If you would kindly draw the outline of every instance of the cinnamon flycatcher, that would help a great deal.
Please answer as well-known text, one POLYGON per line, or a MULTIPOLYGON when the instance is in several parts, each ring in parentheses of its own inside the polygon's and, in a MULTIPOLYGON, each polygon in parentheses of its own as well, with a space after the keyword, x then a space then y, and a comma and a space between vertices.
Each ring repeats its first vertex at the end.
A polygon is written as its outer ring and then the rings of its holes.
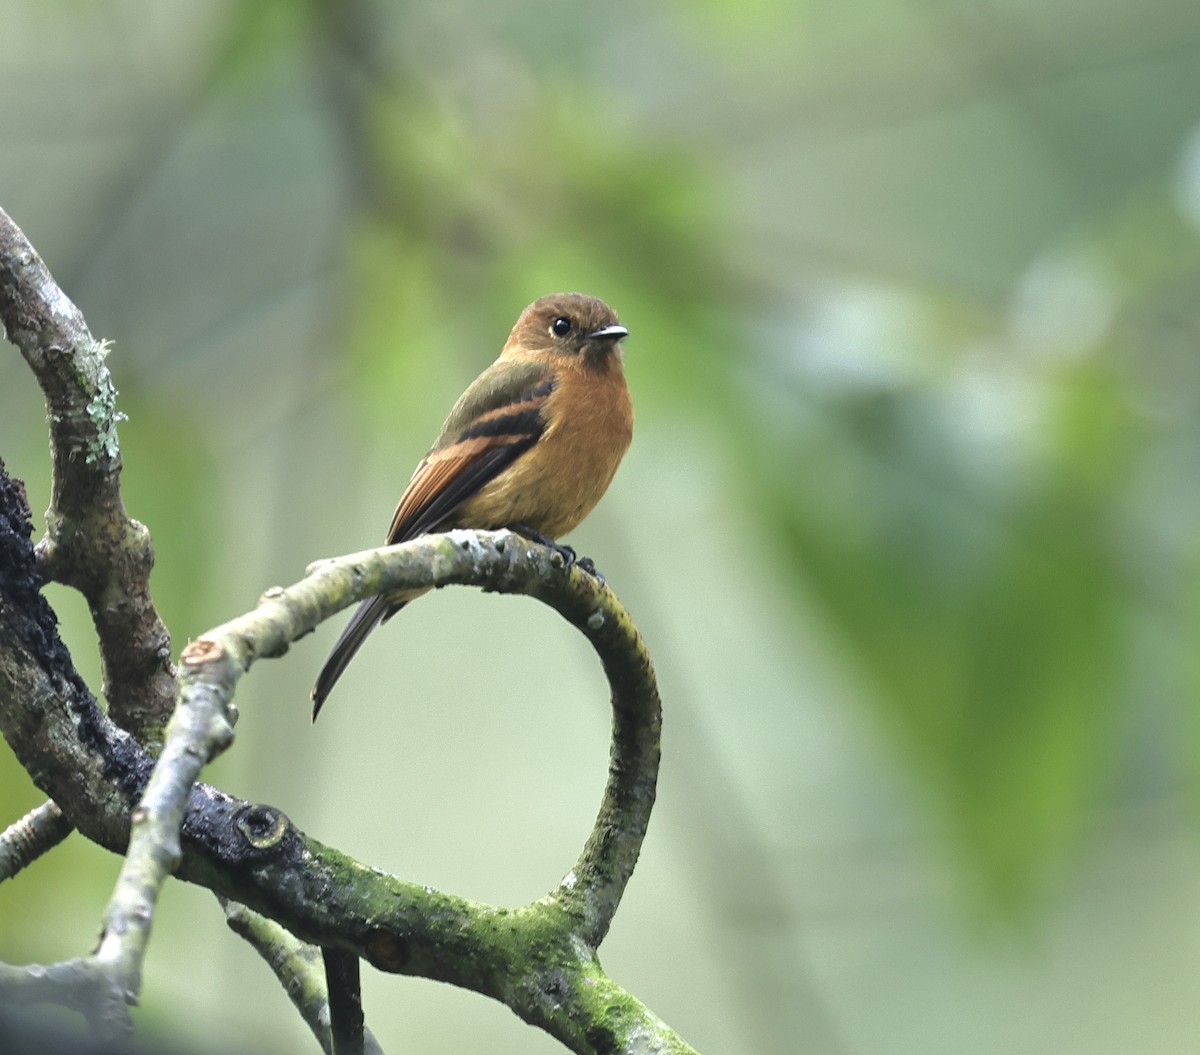
MULTIPOLYGON (((602 497, 632 439, 633 411, 623 372, 621 341, 628 333, 611 308, 596 298, 577 293, 557 293, 539 299, 523 310, 498 358, 466 390, 452 409, 432 447, 416 468, 396 508, 386 542, 391 545, 428 533, 464 527, 483 529, 509 528, 549 544, 578 525, 602 497)), ((314 721, 330 691, 370 632, 425 590, 369 598, 360 604, 323 666, 312 692, 314 721)))

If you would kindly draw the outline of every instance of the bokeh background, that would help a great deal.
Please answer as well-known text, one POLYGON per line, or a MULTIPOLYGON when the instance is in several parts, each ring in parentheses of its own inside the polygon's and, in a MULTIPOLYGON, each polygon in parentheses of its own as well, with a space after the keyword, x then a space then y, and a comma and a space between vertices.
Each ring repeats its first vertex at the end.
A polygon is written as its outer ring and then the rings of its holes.
MULTIPOLYGON (((178 647, 322 557, 380 542, 399 491, 460 390, 494 355, 521 306, 552 289, 584 289, 613 303, 630 329, 626 363, 638 413, 635 443, 605 502, 570 541, 595 558, 642 628, 655 657, 666 709, 660 800, 641 863, 601 956, 609 970, 702 1051, 846 1055, 1195 1052, 1200 1028, 1200 850, 1196 833, 1200 495, 1200 7, 1182 0, 945 0, 445 3, 8 0, 0 10, 0 198, 113 351, 129 509, 151 527, 159 556, 152 584, 178 647)), ((237 744, 206 776, 231 792, 283 808, 305 831, 403 877, 505 905, 538 898, 569 868, 590 825, 606 769, 606 686, 585 642, 533 601, 450 590, 421 600, 369 643, 314 730, 306 693, 339 626, 330 625, 242 683, 237 744)), ((170 884, 156 925, 139 1019, 146 1033, 282 1052, 316 1050, 272 978, 202 890, 170 884)), ((49 962, 89 948, 118 862, 77 837, 0 889, 0 959, 49 962)), ((558 1046, 482 997, 366 971, 366 1014, 387 1050, 553 1052, 558 1046)), ((0 454, 44 510, 49 468, 40 395, 14 349, 0 354, 0 454)), ((94 642, 79 598, 50 587, 78 663, 98 688, 94 642)), ((41 800, 12 755, 0 746, 2 823, 41 800)))

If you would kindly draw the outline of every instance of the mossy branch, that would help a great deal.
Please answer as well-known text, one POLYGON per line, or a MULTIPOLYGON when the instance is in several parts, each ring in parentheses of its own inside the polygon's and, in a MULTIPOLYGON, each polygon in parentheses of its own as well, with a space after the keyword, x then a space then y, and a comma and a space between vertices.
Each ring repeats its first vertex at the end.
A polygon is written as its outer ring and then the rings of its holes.
POLYGON ((289 589, 268 589, 256 609, 197 638, 181 656, 183 690, 201 684, 219 696, 220 706, 231 701, 236 681, 259 656, 281 656, 289 644, 344 607, 369 595, 422 587, 469 583, 505 593, 525 593, 548 604, 592 641, 612 685, 613 729, 609 776, 596 823, 579 859, 552 895, 559 905, 578 919, 578 936, 594 949, 602 941, 635 864, 654 801, 659 752, 661 712, 649 657, 636 627, 609 588, 577 568, 565 569, 561 555, 509 532, 455 531, 313 564, 307 577, 289 589))

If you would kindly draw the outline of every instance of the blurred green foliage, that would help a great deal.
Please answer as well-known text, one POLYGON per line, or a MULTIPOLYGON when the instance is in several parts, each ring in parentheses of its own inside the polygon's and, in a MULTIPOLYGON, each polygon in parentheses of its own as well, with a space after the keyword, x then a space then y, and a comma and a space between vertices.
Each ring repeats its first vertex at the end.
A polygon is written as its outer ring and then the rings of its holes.
MULTIPOLYGON (((655 643, 667 696, 668 769, 656 907, 665 918, 684 889, 707 907, 706 927, 683 928, 713 959, 711 986, 743 995, 731 1016, 762 1050, 790 1050, 797 991, 826 1013, 812 1050, 929 1050, 923 1026, 974 1000, 977 1017, 953 1032, 957 1051, 1125 1050, 1115 1021, 1170 1021, 1188 1038, 1185 992, 1200 960, 1184 942, 1168 969, 1158 954, 1180 912, 1195 911, 1191 848, 1196 781, 1200 559, 1200 320, 1193 298, 1200 264, 1200 16, 1189 6, 970 4, 550 6, 327 4, 179 5, 187 29, 128 0, 112 12, 24 13, 11 27, 22 58, 0 113, 10 143, 0 174, 13 212, 101 335, 115 339, 128 505, 157 539, 156 595, 179 644, 323 553, 366 546, 382 533, 390 503, 460 387, 491 359, 521 306, 550 289, 584 289, 613 303, 633 333, 626 347, 639 437, 612 494, 582 534, 655 643), (1001 983, 937 930, 951 901, 1053 934, 1066 967, 1052 983, 1024 964, 1001 983), (1146 947, 1098 958, 1084 939, 1145 910, 1146 947), (1104 1018, 1078 994, 1148 978, 1168 1009, 1134 996, 1104 1018), (1144 904, 1085 902, 1078 877, 1106 852, 1101 891, 1160 890, 1144 904), (1001 1039, 1013 1002, 1043 1000, 1045 1026, 1019 1044, 1001 1039), (739 698, 703 675, 711 662, 762 689, 739 698), (742 848, 702 805, 720 787, 742 848), (1097 960, 1125 958, 1128 971, 1078 988, 1097 960), (861 724, 848 734, 821 707, 842 698, 861 724), (746 747, 759 742, 797 759, 785 773, 746 747), (63 50, 71 79, 60 86, 45 56, 63 50), (877 865, 896 830, 908 841, 877 865)), ((286 673, 257 676, 245 691, 279 726, 271 735, 251 727, 217 776, 244 792, 378 828, 331 761, 390 744, 284 738, 311 673, 299 659, 286 673)), ((437 653, 425 693, 443 701, 470 609, 437 609, 437 599, 380 648, 358 723, 394 721, 395 670, 437 653)), ((0 452, 45 508, 41 427, 16 360, 0 361, 0 452)), ((628 959, 699 1015, 709 1048, 739 1048, 679 960, 648 971, 673 935, 656 929, 628 959)), ((487 632, 467 652, 504 717, 510 672, 558 650, 538 633, 496 655, 487 632)), ((448 762, 409 734, 387 766, 399 801, 448 762)), ((37 799, 5 755, 0 790, 13 815, 37 799)), ((85 615, 68 610, 66 631, 84 667, 93 662, 85 615)), ((45 955, 0 925, 0 957, 45 955)), ((17 882, 0 894, 7 917, 39 896, 17 882)))

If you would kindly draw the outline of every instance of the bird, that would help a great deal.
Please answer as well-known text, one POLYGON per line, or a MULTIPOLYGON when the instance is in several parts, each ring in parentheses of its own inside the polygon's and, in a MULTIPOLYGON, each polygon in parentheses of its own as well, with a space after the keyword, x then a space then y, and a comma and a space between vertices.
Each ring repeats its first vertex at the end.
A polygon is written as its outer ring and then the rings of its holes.
MULTIPOLYGON (((606 302, 582 293, 555 293, 537 299, 522 311, 497 359, 470 384, 452 408, 431 448, 415 469, 397 505, 385 540, 388 545, 455 528, 508 529, 558 549, 570 563, 576 563, 574 551, 556 541, 579 525, 605 493, 632 440, 634 410, 624 374, 622 342, 629 332, 606 302)), ((361 602, 326 659, 311 693, 313 722, 347 666, 371 632, 426 589, 395 595, 376 595, 361 602)), ((590 559, 577 561, 585 570, 598 575, 590 559)))

